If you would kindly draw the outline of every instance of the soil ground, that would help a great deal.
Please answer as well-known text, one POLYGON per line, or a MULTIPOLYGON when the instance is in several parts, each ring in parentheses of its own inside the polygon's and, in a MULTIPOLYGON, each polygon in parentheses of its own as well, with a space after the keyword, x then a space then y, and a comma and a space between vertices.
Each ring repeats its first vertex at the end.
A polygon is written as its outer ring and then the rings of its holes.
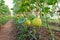
MULTIPOLYGON (((12 19, 10 20, 6 23, 0 27, 0 40, 17 40, 17 35, 14 34, 17 34, 17 30, 18 31, 15 25, 14 24, 13 20, 12 19)), ((51 36, 50 33, 47 28, 41 27, 40 28, 36 28, 36 35, 40 35, 40 37, 41 35, 40 40, 51 40, 51 36)), ((54 35, 54 40, 60 40, 60 31, 52 30, 52 31, 54 35)), ((27 40, 29 39, 24 39, 27 40)))
POLYGON ((0 27, 0 40, 17 40, 17 36, 13 35, 16 34, 17 30, 17 29, 14 24, 13 20, 12 19, 10 20, 6 23, 0 27))
MULTIPOLYGON (((39 40, 51 40, 51 36, 50 33, 47 28, 46 28, 40 27, 42 28, 37 28, 36 33, 39 35, 41 35, 41 39, 39 40)), ((60 40, 60 32, 55 30, 52 30, 52 31, 54 35, 54 40, 60 40)))

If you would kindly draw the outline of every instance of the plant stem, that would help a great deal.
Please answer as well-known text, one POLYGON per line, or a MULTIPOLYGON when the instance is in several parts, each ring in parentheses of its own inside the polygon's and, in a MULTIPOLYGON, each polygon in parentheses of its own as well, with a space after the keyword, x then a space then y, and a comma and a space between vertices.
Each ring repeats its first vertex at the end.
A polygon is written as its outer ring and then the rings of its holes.
POLYGON ((36 17, 38 17, 38 0, 36 0, 36 17))
POLYGON ((36 35, 36 28, 34 26, 33 30, 33 34, 30 34, 32 33, 28 31, 29 33, 32 37, 33 38, 36 40, 37 40, 36 35))
MULTIPOLYGON (((34 37, 35 35, 36 37, 36 27, 35 26, 33 32, 34 30, 34 37)), ((38 39, 35 37, 35 39, 36 40, 38 39)))
POLYGON ((48 24, 48 19, 47 17, 46 22, 49 32, 51 33, 51 40, 54 40, 54 35, 52 31, 51 30, 50 26, 48 24))

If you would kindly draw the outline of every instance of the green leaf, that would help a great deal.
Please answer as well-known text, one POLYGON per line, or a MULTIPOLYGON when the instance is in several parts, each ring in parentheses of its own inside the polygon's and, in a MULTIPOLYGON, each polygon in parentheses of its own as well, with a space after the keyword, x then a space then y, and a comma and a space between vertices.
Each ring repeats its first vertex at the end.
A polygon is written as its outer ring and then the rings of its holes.
POLYGON ((42 9, 42 12, 47 13, 48 13, 50 8, 48 7, 44 7, 46 8, 42 9))
POLYGON ((42 3, 46 0, 39 0, 40 3, 42 3))
POLYGON ((32 21, 32 20, 36 17, 32 15, 28 15, 28 19, 32 21))
POLYGON ((37 1, 35 0, 30 0, 30 3, 33 4, 37 1))
POLYGON ((18 22, 19 24, 25 22, 27 20, 23 17, 19 19, 18 22))
POLYGON ((58 1, 56 0, 47 0, 47 4, 50 5, 52 5, 56 3, 58 1))
POLYGON ((0 3, 0 14, 4 14, 5 15, 10 13, 10 11, 7 5, 5 5, 4 0, 1 0, 0 3))

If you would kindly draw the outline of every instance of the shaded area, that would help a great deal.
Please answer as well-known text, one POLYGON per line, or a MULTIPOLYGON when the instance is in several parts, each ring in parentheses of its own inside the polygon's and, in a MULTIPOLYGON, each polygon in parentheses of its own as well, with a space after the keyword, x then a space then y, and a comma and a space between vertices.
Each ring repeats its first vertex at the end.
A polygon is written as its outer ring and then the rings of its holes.
MULTIPOLYGON (((39 40, 51 40, 51 35, 48 29, 49 28, 40 27, 38 28, 36 28, 36 32, 35 37, 39 40)), ((54 40, 60 40, 60 31, 54 30, 50 30, 53 32, 54 36, 54 40)), ((27 37, 22 40, 35 40, 34 37, 30 36, 31 37, 27 37)), ((29 27, 29 29, 30 31, 34 29, 31 27, 33 26, 29 27)), ((27 32, 26 33, 27 35, 27 32)))
MULTIPOLYGON (((51 36, 50 33, 47 28, 46 28, 40 27, 42 28, 37 28, 36 33, 41 36, 40 40, 51 40, 51 36)), ((52 30, 52 31, 54 35, 54 40, 60 40, 60 32, 55 30, 52 30)))

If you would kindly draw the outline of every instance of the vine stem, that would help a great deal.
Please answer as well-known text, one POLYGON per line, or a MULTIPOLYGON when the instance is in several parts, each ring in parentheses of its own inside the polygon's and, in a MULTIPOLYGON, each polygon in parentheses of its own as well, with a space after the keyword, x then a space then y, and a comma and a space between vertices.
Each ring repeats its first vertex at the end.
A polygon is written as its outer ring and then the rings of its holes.
POLYGON ((51 40, 54 40, 54 35, 52 31, 51 30, 50 26, 48 24, 48 19, 47 17, 46 22, 47 26, 49 31, 51 35, 51 40))
MULTIPOLYGON (((36 36, 36 28, 35 26, 33 32, 34 30, 34 36, 36 36)), ((37 40, 37 38, 34 39, 37 40)))
POLYGON ((38 17, 38 0, 36 0, 36 17, 38 17))
MULTIPOLYGON (((45 13, 46 12, 44 12, 46 19, 46 21, 47 27, 49 31, 51 36, 51 40, 54 40, 54 37, 53 32, 52 32, 50 27, 48 23, 48 19, 45 13)), ((43 5, 42 9, 44 9, 44 2, 43 5)))

